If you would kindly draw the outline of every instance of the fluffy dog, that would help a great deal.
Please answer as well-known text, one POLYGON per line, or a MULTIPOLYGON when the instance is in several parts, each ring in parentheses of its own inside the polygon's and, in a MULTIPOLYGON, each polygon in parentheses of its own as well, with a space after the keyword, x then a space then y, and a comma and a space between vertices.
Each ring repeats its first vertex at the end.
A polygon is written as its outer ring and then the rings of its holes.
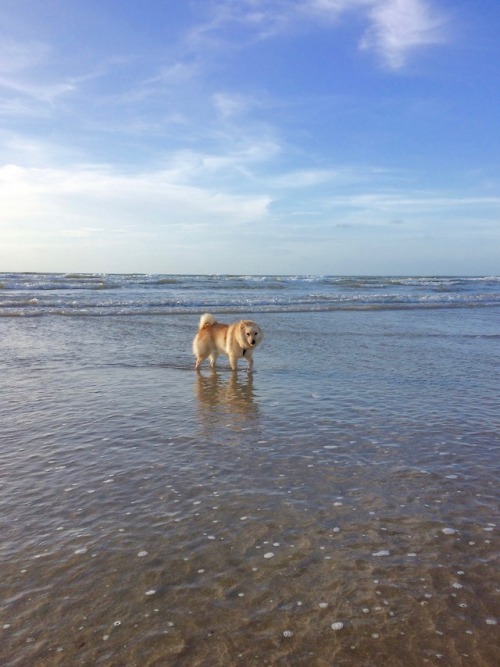
POLYGON ((201 363, 209 357, 211 366, 215 368, 217 358, 220 352, 228 355, 231 369, 236 372, 239 358, 245 358, 248 364, 248 372, 253 370, 253 349, 263 340, 263 332, 257 324, 250 320, 243 320, 229 325, 217 322, 213 315, 206 313, 201 316, 198 331, 193 341, 193 352, 196 358, 195 369, 199 370, 201 363))

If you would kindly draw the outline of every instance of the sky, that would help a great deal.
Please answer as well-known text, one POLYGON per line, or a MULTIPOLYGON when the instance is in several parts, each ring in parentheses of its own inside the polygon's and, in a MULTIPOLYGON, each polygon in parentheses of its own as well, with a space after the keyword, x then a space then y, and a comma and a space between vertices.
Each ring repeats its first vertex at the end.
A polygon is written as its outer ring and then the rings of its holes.
POLYGON ((500 3, 496 0, 148 0, 2 0, 0 7, 0 271, 149 273, 399 275, 500 275, 500 3))

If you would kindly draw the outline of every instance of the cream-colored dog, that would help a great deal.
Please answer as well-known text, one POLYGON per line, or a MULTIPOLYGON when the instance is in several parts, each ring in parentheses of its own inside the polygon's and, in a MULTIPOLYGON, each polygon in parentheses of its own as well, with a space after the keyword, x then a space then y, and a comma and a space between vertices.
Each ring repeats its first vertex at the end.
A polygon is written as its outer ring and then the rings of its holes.
POLYGON ((201 316, 198 331, 193 341, 193 352, 196 358, 195 367, 197 371, 205 359, 209 358, 211 366, 215 368, 217 358, 220 352, 228 355, 231 369, 236 372, 239 358, 245 358, 248 364, 248 372, 253 370, 253 349, 263 340, 263 332, 257 324, 250 320, 243 320, 229 325, 217 322, 213 315, 206 313, 201 316))

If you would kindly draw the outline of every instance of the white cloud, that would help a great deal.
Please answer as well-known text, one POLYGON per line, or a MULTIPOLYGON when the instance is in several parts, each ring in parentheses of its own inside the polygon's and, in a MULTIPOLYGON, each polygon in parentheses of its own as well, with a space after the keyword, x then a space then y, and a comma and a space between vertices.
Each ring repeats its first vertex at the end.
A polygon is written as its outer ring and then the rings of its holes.
POLYGON ((234 225, 257 220, 267 215, 270 199, 267 195, 242 195, 226 193, 220 190, 175 182, 172 171, 161 171, 133 174, 123 174, 110 167, 82 165, 64 169, 54 168, 25 168, 14 165, 6 165, 0 169, 0 217, 3 227, 15 225, 20 221, 30 221, 35 228, 42 222, 53 229, 59 227, 66 229, 92 229, 115 225, 125 220, 130 224, 139 226, 147 219, 152 226, 170 223, 197 224, 201 221, 209 225, 214 223, 234 225))
POLYGON ((399 69, 404 65, 409 54, 416 49, 431 45, 441 44, 446 41, 443 18, 423 0, 374 0, 370 5, 368 16, 371 24, 360 43, 361 48, 374 51, 391 69, 399 69))
POLYGON ((391 69, 399 69, 405 65, 408 55, 414 50, 428 46, 444 43, 447 39, 446 26, 443 15, 426 0, 306 0, 305 6, 320 17, 336 21, 349 12, 357 12, 363 20, 368 23, 368 27, 359 42, 360 49, 373 52, 391 69))
POLYGON ((212 256, 228 253, 231 258, 253 229, 265 223, 270 215, 271 197, 263 191, 247 195, 241 190, 235 193, 219 186, 199 185, 196 173, 177 172, 174 168, 131 173, 123 172, 112 166, 80 164, 64 168, 55 167, 35 168, 6 165, 0 169, 0 262, 13 270, 180 271, 214 270, 212 256))

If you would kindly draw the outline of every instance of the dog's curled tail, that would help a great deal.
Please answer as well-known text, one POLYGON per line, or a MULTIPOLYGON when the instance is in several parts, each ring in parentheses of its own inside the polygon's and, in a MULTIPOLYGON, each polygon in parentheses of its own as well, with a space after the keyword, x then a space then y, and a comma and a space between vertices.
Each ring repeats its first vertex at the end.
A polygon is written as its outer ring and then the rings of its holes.
POLYGON ((206 313, 201 316, 199 324, 199 330, 203 329, 205 326, 209 326, 214 324, 216 321, 215 317, 211 314, 210 313, 206 313))

